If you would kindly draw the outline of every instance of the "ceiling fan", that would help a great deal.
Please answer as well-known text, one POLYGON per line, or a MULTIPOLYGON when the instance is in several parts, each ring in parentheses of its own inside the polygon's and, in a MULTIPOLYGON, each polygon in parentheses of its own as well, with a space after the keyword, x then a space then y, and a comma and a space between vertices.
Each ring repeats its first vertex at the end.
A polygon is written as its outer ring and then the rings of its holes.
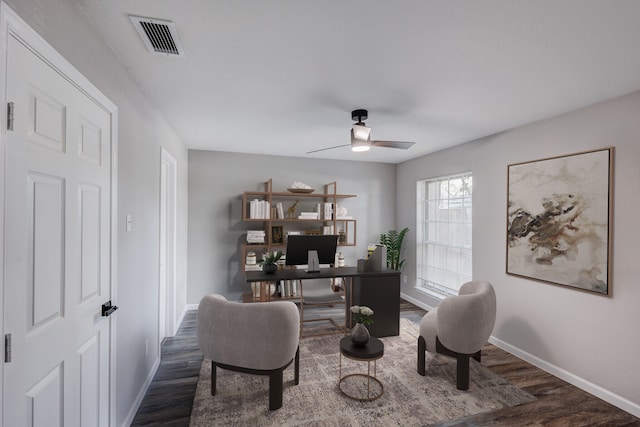
POLYGON ((368 118, 368 111, 365 109, 357 109, 352 111, 352 120, 356 122, 352 125, 351 134, 351 143, 310 151, 306 153, 308 154, 347 146, 351 146, 352 151, 357 152, 367 151, 373 146, 400 149, 407 149, 414 145, 414 142, 393 141, 371 140, 370 137, 371 128, 365 125, 363 121, 368 118))

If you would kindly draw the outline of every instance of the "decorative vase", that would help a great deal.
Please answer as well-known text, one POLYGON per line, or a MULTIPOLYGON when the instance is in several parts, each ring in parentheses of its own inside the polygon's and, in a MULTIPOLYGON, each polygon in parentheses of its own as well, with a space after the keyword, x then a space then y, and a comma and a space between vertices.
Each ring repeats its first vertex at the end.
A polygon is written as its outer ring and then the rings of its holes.
POLYGON ((355 326, 351 329, 350 336, 351 340, 355 346, 365 346, 369 340, 370 334, 366 327, 363 323, 357 322, 355 326))
POLYGON ((274 273, 278 270, 278 266, 275 264, 264 264, 262 268, 263 272, 268 273, 274 273))

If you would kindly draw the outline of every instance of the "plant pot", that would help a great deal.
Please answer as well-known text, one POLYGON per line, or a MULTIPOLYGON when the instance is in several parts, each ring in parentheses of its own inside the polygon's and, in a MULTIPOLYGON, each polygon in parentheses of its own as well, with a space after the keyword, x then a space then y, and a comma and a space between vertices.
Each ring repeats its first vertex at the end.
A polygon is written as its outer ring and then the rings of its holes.
POLYGON ((276 272, 278 270, 278 266, 275 264, 264 264, 262 267, 263 272, 271 274, 276 272))
POLYGON ((370 334, 367 328, 363 323, 358 322, 351 330, 350 335, 351 340, 355 346, 365 346, 369 340, 370 334))

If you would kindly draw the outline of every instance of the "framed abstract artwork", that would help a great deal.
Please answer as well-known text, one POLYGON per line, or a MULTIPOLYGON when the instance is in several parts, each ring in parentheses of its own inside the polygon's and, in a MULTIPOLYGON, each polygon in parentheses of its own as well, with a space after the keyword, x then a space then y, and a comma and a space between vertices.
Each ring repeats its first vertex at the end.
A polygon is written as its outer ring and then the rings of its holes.
POLYGON ((611 291, 611 269, 613 173, 613 162, 614 148, 603 149, 509 165, 508 170, 507 234, 506 271, 509 274, 606 295, 611 291))

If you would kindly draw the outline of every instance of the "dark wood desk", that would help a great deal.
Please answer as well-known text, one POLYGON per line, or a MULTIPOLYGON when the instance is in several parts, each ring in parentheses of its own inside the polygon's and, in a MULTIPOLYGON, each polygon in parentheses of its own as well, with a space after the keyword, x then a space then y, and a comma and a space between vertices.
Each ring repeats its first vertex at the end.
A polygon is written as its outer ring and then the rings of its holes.
MULTIPOLYGON (((374 311, 373 324, 366 326, 372 336, 379 337, 399 335, 400 303, 400 271, 390 270, 377 272, 373 271, 358 271, 356 267, 341 267, 337 268, 323 268, 318 272, 308 273, 301 269, 281 269, 273 273, 268 274, 261 271, 245 271, 247 282, 274 282, 282 280, 302 280, 332 278, 343 278, 350 279, 345 287, 347 302, 346 316, 348 325, 352 325, 351 317, 347 307, 354 305, 364 305, 369 307, 374 311)), ((270 300, 278 300, 279 298, 273 296, 270 300)))

